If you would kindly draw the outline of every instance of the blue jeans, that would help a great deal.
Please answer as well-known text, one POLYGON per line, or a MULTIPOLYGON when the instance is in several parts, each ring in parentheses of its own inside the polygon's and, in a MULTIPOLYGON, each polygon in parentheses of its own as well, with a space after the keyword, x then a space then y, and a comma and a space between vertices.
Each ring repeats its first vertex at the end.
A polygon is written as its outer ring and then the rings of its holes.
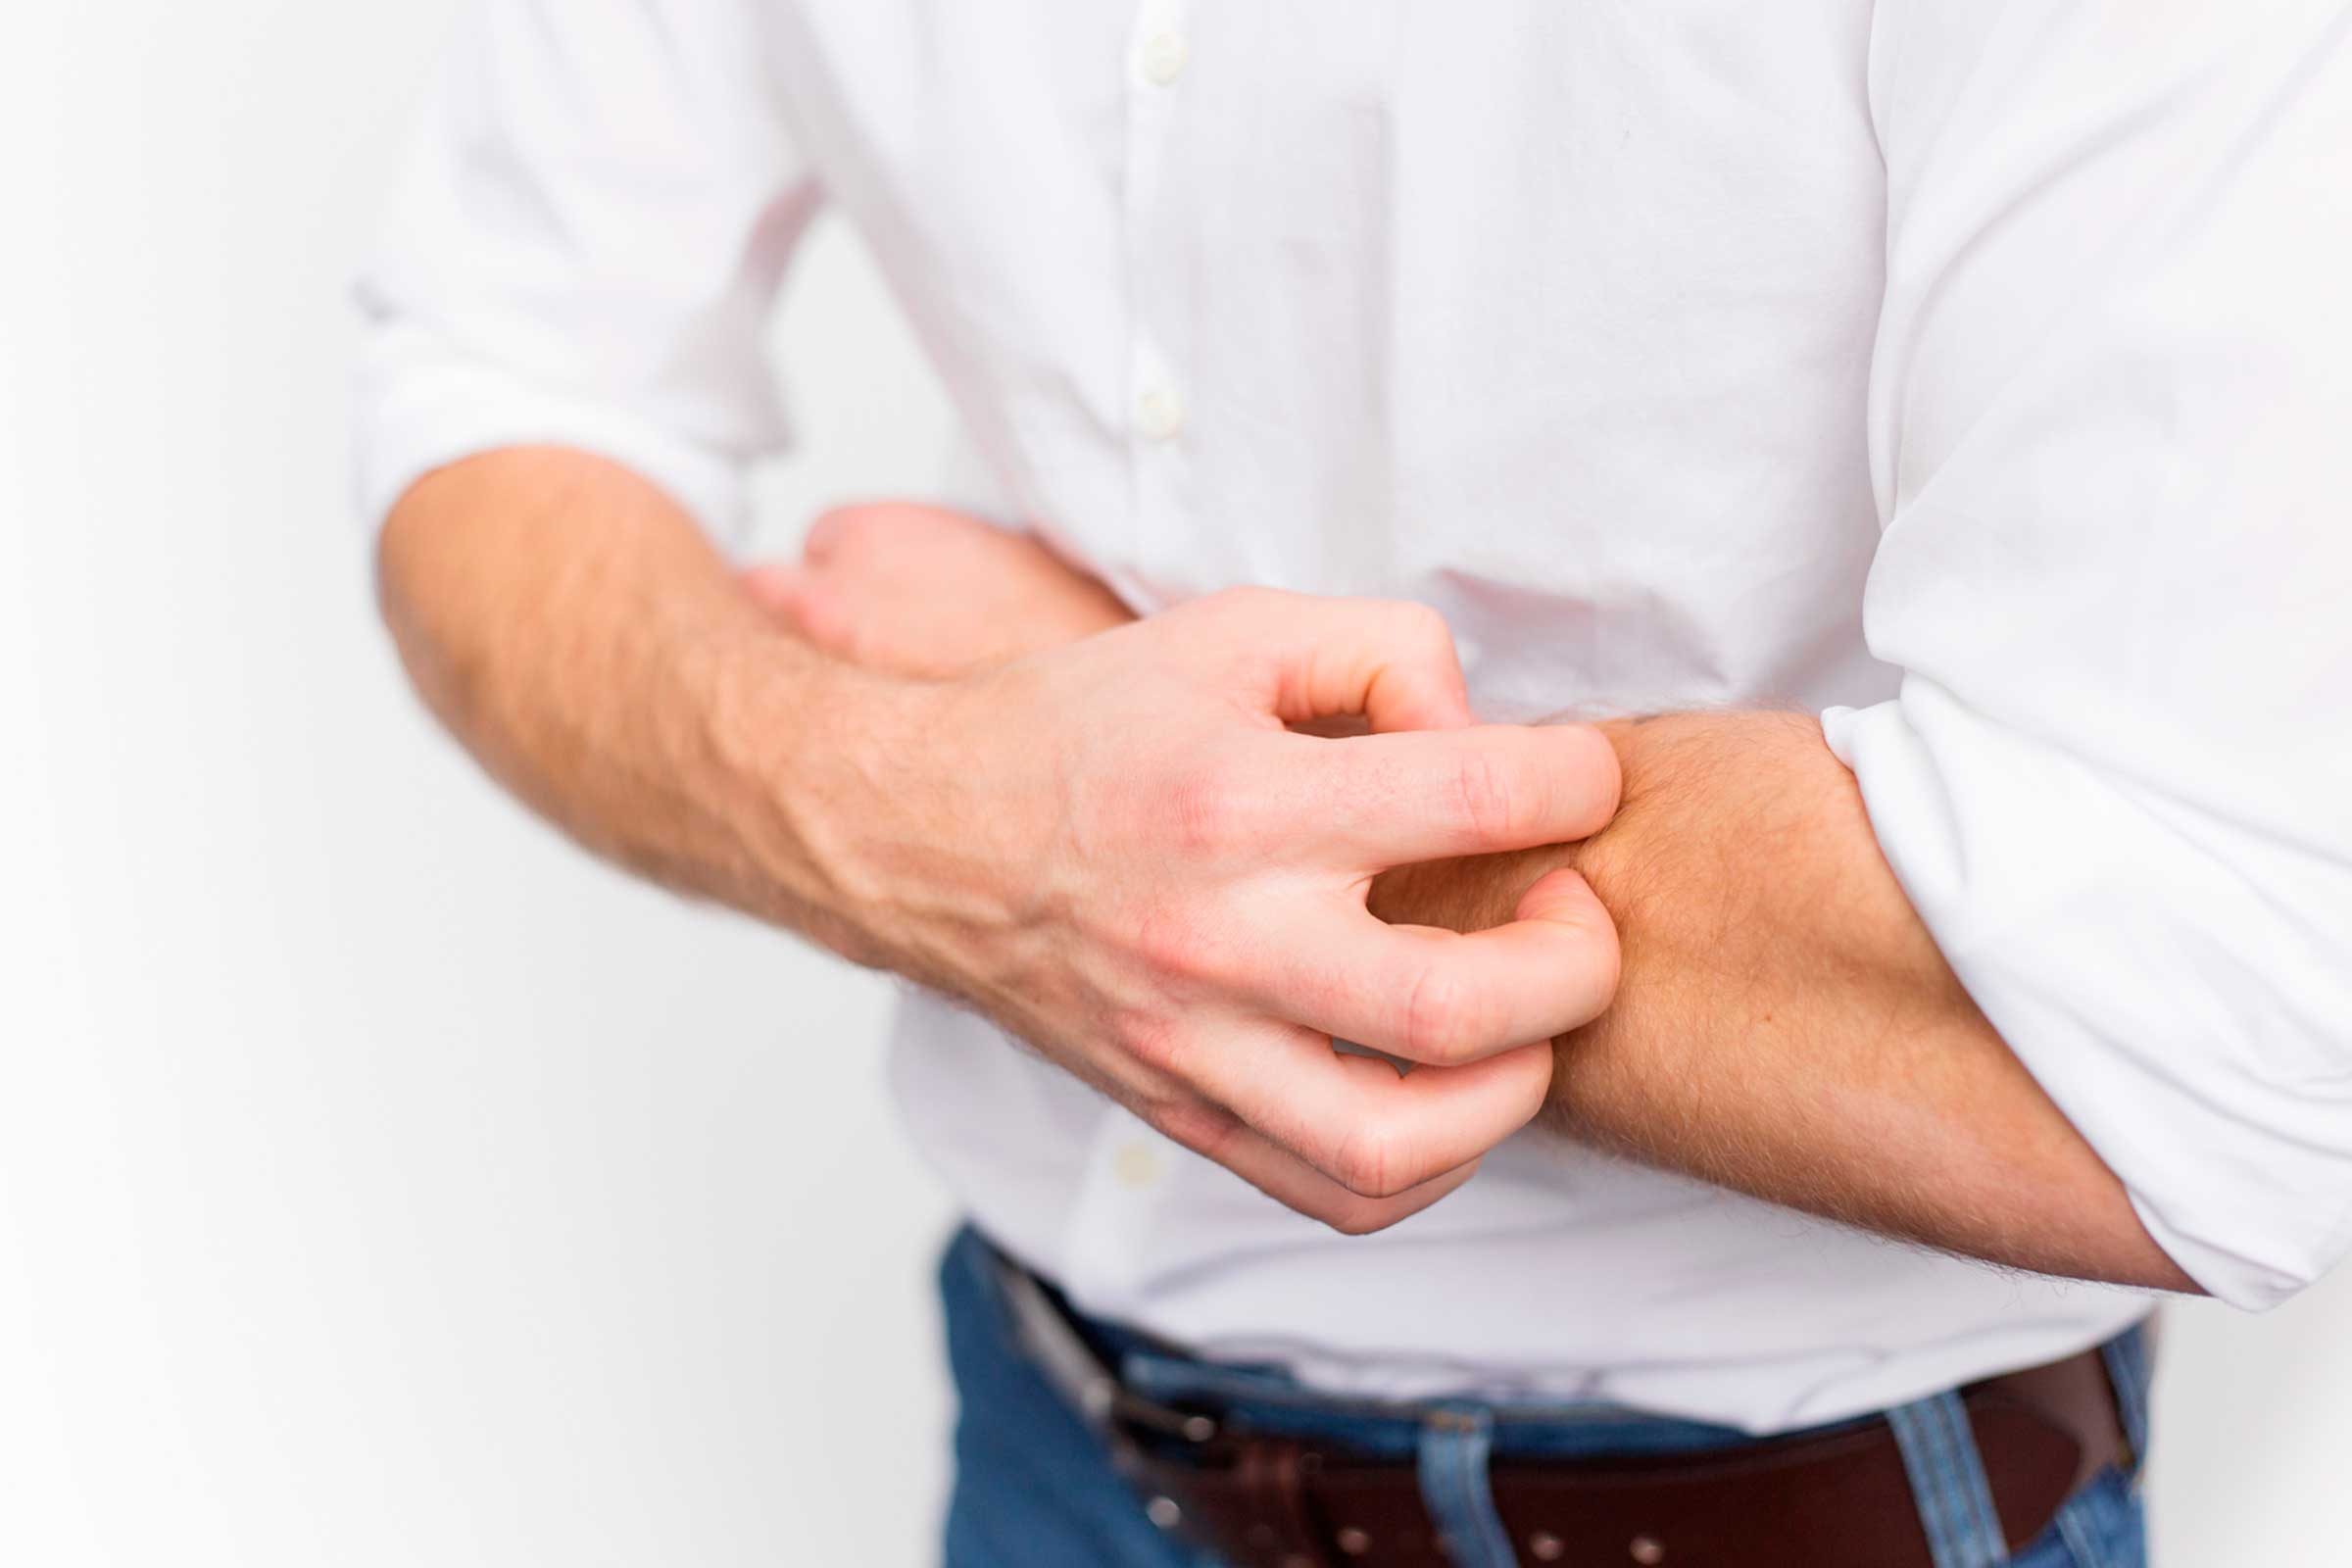
MULTIPOLYGON (((1015 1338, 988 1243, 967 1227, 950 1244, 940 1273, 951 1361, 960 1406, 955 1438, 957 1474, 946 1525, 946 1568, 1218 1568, 1217 1561, 1154 1527, 1105 1449, 1030 1362, 1015 1338)), ((1263 1430, 1314 1437, 1417 1463, 1425 1498, 1442 1529, 1472 1551, 1465 1568, 1506 1568, 1514 1563, 1484 1482, 1488 1456, 1578 1456, 1725 1448, 1753 1441, 1736 1430, 1606 1407, 1531 1407, 1449 1400, 1442 1405, 1329 1407, 1278 1370, 1214 1364, 1157 1352, 1107 1325, 1091 1326, 1119 1357, 1129 1383, 1162 1400, 1217 1407, 1263 1430), (1427 1419, 1441 1407, 1453 1419, 1427 1419)), ((2043 1535, 2011 1557, 1991 1522, 1978 1456, 1948 1394, 1891 1411, 1939 1568, 2146 1568, 2142 1509, 2132 1482, 2109 1468, 2072 1497, 2043 1535)), ((2135 1328, 2107 1348, 2135 1451, 2144 1451, 2147 1364, 2143 1335, 2135 1328)))

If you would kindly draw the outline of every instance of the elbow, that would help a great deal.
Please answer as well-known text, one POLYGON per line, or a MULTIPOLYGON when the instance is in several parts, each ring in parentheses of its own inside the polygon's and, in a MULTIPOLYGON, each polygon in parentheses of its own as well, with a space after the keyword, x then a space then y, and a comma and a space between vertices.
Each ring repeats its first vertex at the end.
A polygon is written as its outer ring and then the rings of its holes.
POLYGON ((2185 1295, 2209 1295, 2205 1284, 2177 1256, 2160 1225, 2150 1224, 2144 1202, 2089 1143, 2070 1129, 2058 1159, 2040 1163, 2038 1177, 2029 1178, 2014 1200, 2029 1202, 2038 1218, 2039 1244, 2029 1250, 2046 1260, 2038 1266, 2047 1272, 2106 1284, 2185 1295))
POLYGON ((2352 1242, 2352 1193, 2342 1201, 2314 1202, 2296 1210, 2213 1205, 2134 1192, 2132 1201, 2145 1235, 2180 1282, 2144 1281, 2162 1288, 2208 1296, 2252 1313, 2278 1307, 2326 1277, 2352 1242))
POLYGON ((372 562, 374 598, 377 614, 391 641, 412 686, 436 713, 448 717, 445 700, 450 690, 448 661, 435 652, 439 642, 431 633, 429 521, 413 489, 388 514, 376 533, 372 562))
POLYGON ((2108 1242, 2116 1261, 2108 1282, 2185 1296, 2207 1296, 2207 1289, 2165 1249, 2128 1202, 2123 1217, 2112 1226, 2108 1242))
POLYGON ((429 475, 409 490, 391 509, 376 533, 372 561, 375 607, 410 684, 434 718, 463 741, 468 737, 481 705, 485 660, 481 637, 467 633, 487 622, 480 609, 466 602, 481 590, 466 580, 474 571, 459 547, 465 530, 451 525, 460 519, 437 498, 435 476, 429 475))

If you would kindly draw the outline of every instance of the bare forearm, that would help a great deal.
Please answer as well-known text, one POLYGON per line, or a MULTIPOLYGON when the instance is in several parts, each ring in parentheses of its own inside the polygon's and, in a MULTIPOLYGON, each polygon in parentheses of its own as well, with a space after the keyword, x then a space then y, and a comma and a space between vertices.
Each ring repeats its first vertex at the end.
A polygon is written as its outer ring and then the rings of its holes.
MULTIPOLYGON (((859 937, 833 914, 822 872, 780 782, 816 749, 806 728, 832 684, 865 681, 777 632, 751 603, 694 523, 655 488, 621 467, 573 451, 520 448, 471 459, 424 478, 403 499, 384 528, 378 557, 381 606, 415 684, 438 716, 505 785, 584 845, 642 874, 856 951, 859 937)), ((821 770, 802 768, 801 792, 827 789, 821 770)))
MULTIPOLYGON (((1605 996, 1606 920, 1577 885, 1496 939, 1421 940, 1384 929, 1348 901, 1382 864, 1587 835, 1614 803, 1614 760, 1592 732, 1471 726, 1445 627, 1419 607, 1235 592, 967 673, 890 674, 824 658, 776 628, 674 507, 626 471, 571 452, 507 451, 456 466, 415 486, 386 526, 381 566, 384 611, 417 685, 444 721, 516 793, 590 847, 673 886, 716 898, 961 998, 1156 1127, 1293 1206, 1350 1233, 1390 1225, 1458 1187, 1485 1152, 1540 1111, 1552 1067, 1546 1036, 1588 1020, 1605 996), (1284 724, 1349 714, 1393 731, 1345 750, 1287 734, 1284 724), (1324 1049, 1341 1034, 1431 1062, 1410 1080, 1324 1049), (1496 820, 1458 787, 1467 775, 1543 808, 1496 820), (1430 1015, 1431 992, 1486 1004, 1430 1015)), ((1081 598, 1096 620, 1117 608, 1101 594, 1081 598)))
MULTIPOLYGON (((1548 869, 1581 869, 1616 920, 1624 979, 1612 1008, 1558 1044, 1547 1121, 1567 1134, 1755 1195, 1930 1246, 2050 1273, 2191 1288, 2144 1233, 2115 1178, 2043 1094, 1957 983, 1880 855, 1852 780, 1807 717, 1750 713, 1678 716, 1608 726, 1625 773, 1624 808, 1584 844, 1393 869, 1372 883, 1372 909, 1393 922, 1479 931, 1509 919, 1520 897, 1548 869)), ((996 657, 996 638, 955 637, 951 619, 896 605, 874 585, 901 593, 945 554, 933 538, 893 562, 878 528, 859 551, 838 551, 811 573, 823 613, 796 617, 815 636, 829 623, 897 626, 900 663, 922 669, 996 657)), ((997 564, 1003 605, 1034 647, 1088 636, 1125 618, 1124 611, 1056 562, 1035 553, 997 564)), ((970 596, 970 570, 938 574, 905 601, 933 606, 970 596)), ((894 644, 866 636, 852 658, 894 644)))
POLYGON ((1390 916, 1482 923, 1542 868, 1565 861, 1585 873, 1618 923, 1625 969, 1615 1004, 1601 1018, 1558 1042, 1548 1122, 1572 1136, 1766 1199, 1904 1239, 2036 1272, 2193 1289, 2143 1231, 2119 1183, 2034 1082, 1956 981, 1879 853, 1851 776, 1828 752, 1812 719, 1784 713, 1688 714, 1608 726, 1624 766, 1625 802, 1615 821, 1583 845, 1467 870, 1425 869, 1382 897, 1390 916))

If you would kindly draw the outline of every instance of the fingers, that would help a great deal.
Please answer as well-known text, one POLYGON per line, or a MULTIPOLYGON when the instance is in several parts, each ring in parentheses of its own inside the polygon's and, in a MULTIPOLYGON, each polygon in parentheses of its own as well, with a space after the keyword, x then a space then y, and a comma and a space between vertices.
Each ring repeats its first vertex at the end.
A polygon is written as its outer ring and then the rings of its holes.
POLYGON ((1286 737, 1292 762, 1273 770, 1284 796, 1275 803, 1298 832, 1351 870, 1375 870, 1420 861, 1517 850, 1585 839, 1608 823, 1620 803, 1621 771, 1614 748, 1598 730, 1585 725, 1535 726, 1486 725, 1443 731, 1363 736, 1338 746, 1286 737))
POLYGON ((1362 1198, 1388 1199, 1409 1192, 1472 1162, 1530 1121, 1544 1104, 1552 1069, 1548 1041, 1460 1066, 1419 1069, 1404 1075, 1381 1058, 1338 1054, 1326 1035, 1282 1024, 1221 1034, 1179 1069, 1191 1086, 1324 1176, 1362 1198))
POLYGON ((1287 723, 1363 713, 1377 730, 1449 728, 1472 722, 1463 678, 1448 628, 1437 612, 1413 603, 1319 597, 1256 588, 1227 591, 1183 608, 1180 612, 1230 621, 1230 649, 1244 656, 1266 710, 1287 723))
POLYGON ((742 574, 747 593, 767 614, 821 650, 844 660, 917 678, 947 678, 989 667, 1121 624, 1133 617, 1104 585, 1057 559, 1038 539, 934 507, 893 502, 839 508, 818 517, 808 530, 799 564, 759 565, 742 574))
POLYGON ((823 564, 843 555, 869 555, 910 542, 937 543, 942 534, 956 527, 982 528, 988 525, 917 503, 888 501, 848 504, 831 508, 814 517, 803 536, 803 560, 812 565, 823 564))
POLYGON ((746 569, 739 579, 754 602, 782 627, 834 658, 917 676, 927 673, 917 650, 903 650, 876 636, 874 627, 823 580, 823 568, 772 563, 746 569))
POLYGON ((1326 930, 1300 931, 1289 952, 1272 950, 1254 983, 1253 1004, 1285 1018, 1419 1063, 1462 1064, 1573 1030, 1598 1016, 1614 997, 1621 959, 1613 922, 1581 875, 1563 868, 1542 877, 1522 897, 1513 922, 1467 935, 1428 927, 1385 925, 1351 905, 1326 930))
POLYGON ((789 624, 795 617, 805 583, 805 573, 798 565, 782 563, 767 563, 751 567, 742 572, 739 580, 749 596, 766 613, 789 624))
MULTIPOLYGON (((856 615, 851 613, 836 595, 825 590, 818 571, 805 565, 777 563, 753 566, 740 573, 739 581, 756 606, 780 627, 826 654, 845 661, 896 667, 887 649, 874 648, 856 615)), ((900 668, 899 673, 917 674, 917 670, 900 668)))
MULTIPOLYGON (((1284 1148, 1232 1113, 1200 1101, 1161 1102, 1145 1119, 1163 1135, 1230 1170, 1281 1203, 1351 1236, 1379 1231, 1424 1209, 1460 1187, 1478 1169, 1476 1157, 1433 1173, 1427 1179, 1384 1195, 1358 1191, 1284 1148)), ((1379 1062, 1368 1062, 1396 1084, 1395 1071, 1379 1062)))
POLYGON ((1425 1209, 1459 1188, 1477 1169, 1476 1160, 1454 1168, 1392 1196, 1380 1197, 1358 1194, 1246 1128, 1230 1147, 1233 1155, 1225 1161, 1227 1167, 1277 1200, 1347 1235, 1357 1236, 1378 1232, 1425 1209))

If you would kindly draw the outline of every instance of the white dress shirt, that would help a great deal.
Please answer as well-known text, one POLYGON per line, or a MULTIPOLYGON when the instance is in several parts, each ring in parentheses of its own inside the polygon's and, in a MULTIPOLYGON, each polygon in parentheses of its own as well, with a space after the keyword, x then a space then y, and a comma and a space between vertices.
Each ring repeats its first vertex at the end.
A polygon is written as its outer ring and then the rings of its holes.
MULTIPOLYGON (((2352 1243, 2352 8, 2336 0, 1804 0, 1800 4, 1158 0, 486 0, 453 52, 366 282, 359 485, 373 516, 425 469, 506 442, 565 441, 633 463, 721 533, 738 518, 743 466, 785 439, 760 332, 796 234, 822 201, 856 223, 915 323, 1004 503, 1145 612, 1239 582, 1422 599, 1450 619, 1481 710, 1494 717, 1786 704, 1821 712, 1893 867, 1974 998, 2123 1180, 2157 1241, 2216 1296, 2262 1307, 2314 1279, 2352 1243)), ((1217 1355, 1271 1357, 1333 1389, 1605 1399, 1765 1430, 1835 1417, 2084 1347, 2145 1311, 2133 1294, 2010 1274, 1900 1246, 1532 1133, 1506 1144, 1462 1192, 1382 1235, 1348 1240, 1283 1209, 937 1000, 913 997, 897 1031, 896 1077, 914 1138, 985 1228, 1090 1307, 1217 1355)))

